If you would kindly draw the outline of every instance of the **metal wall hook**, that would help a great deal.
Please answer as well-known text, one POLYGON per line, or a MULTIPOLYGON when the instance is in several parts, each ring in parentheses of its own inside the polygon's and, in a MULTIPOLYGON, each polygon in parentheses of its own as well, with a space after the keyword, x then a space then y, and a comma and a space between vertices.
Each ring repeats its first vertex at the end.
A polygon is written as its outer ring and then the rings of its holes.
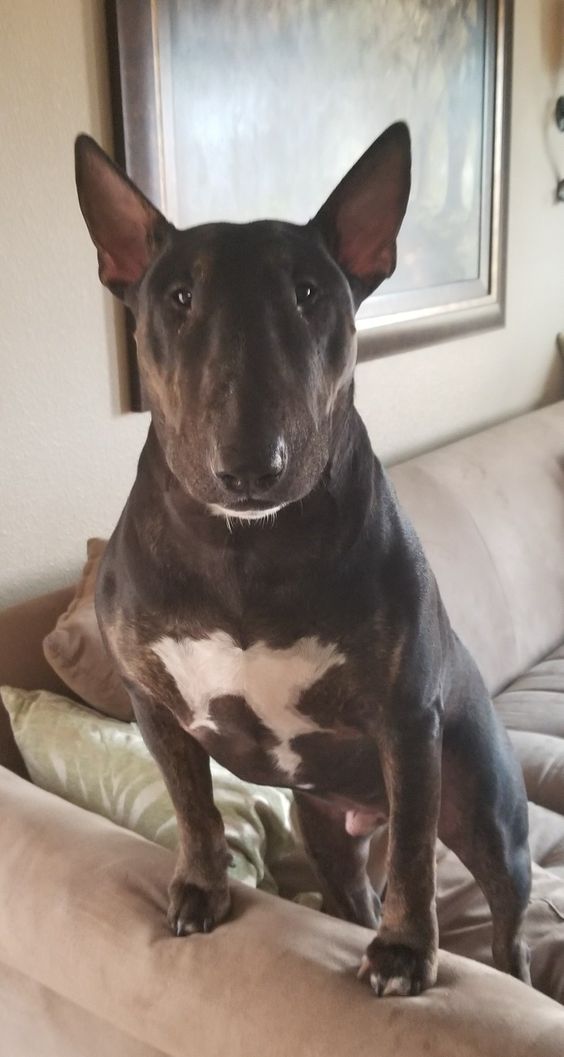
MULTIPOLYGON (((555 119, 558 129, 562 132, 564 132, 564 95, 557 98, 555 109, 555 119)), ((564 179, 558 179, 555 198, 557 202, 564 202, 564 179)))

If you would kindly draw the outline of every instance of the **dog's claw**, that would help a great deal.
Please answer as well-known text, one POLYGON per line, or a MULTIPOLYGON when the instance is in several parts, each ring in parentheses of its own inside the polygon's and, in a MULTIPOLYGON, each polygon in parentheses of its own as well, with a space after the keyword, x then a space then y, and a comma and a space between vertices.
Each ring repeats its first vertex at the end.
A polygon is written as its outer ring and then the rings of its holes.
POLYGON ((430 947, 428 951, 415 949, 402 944, 385 943, 377 937, 369 946, 361 961, 357 976, 361 979, 368 975, 370 987, 377 997, 408 996, 416 996, 435 983, 437 967, 436 948, 430 947))
POLYGON ((375 973, 371 973, 369 979, 370 986, 375 995, 379 997, 382 995, 383 986, 379 976, 375 973))
POLYGON ((197 933, 210 933, 227 916, 230 906, 230 897, 227 883, 213 888, 205 889, 195 884, 178 878, 173 881, 170 891, 170 903, 167 917, 170 929, 176 937, 188 936, 197 933))
MULTIPOLYGON (((392 977, 386 981, 379 981, 379 987, 378 994, 385 996, 403 996, 416 995, 420 993, 421 987, 419 981, 411 981, 405 977, 392 977)), ((374 973, 371 978, 371 984, 374 978, 374 973)))

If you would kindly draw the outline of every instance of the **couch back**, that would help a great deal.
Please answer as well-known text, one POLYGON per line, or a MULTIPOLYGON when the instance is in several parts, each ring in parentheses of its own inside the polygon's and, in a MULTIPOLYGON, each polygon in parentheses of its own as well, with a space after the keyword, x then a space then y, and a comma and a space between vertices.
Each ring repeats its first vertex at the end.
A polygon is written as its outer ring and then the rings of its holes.
POLYGON ((520 417, 394 467, 390 473, 401 503, 416 527, 437 580, 453 626, 475 658, 492 694, 498 691, 564 640, 564 401, 520 417))

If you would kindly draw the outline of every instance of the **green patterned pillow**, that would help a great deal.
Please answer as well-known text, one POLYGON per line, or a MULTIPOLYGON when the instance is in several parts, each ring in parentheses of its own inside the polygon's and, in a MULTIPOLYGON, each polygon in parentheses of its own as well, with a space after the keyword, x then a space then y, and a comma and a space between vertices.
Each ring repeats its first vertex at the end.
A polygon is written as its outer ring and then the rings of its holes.
MULTIPOLYGON (((32 781, 39 786, 79 806, 97 813, 170 849, 175 849, 177 841, 176 822, 172 805, 159 771, 145 746, 137 725, 109 718, 62 696, 46 691, 26 691, 2 686, 0 693, 10 717, 15 739, 32 781)), ((294 821, 291 791, 245 783, 212 760, 211 764, 215 803, 223 818, 228 842, 233 858, 230 876, 244 882, 275 893, 276 887, 267 865, 281 861, 300 847, 300 837, 294 821)), ((308 892, 295 897, 302 902, 319 908, 321 900, 318 893, 308 892)))

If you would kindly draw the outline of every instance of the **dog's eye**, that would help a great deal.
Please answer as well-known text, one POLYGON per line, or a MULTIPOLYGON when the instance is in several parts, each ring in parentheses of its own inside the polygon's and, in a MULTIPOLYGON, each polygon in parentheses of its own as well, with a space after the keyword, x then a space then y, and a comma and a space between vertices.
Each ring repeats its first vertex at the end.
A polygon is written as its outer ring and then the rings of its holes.
POLYGON ((317 290, 313 283, 306 281, 296 283, 295 290, 296 303, 299 308, 307 306, 313 303, 317 294, 317 290))
POLYGON ((192 298, 192 292, 188 286, 178 286, 172 290, 170 296, 172 301, 176 306, 185 310, 191 308, 192 298))

